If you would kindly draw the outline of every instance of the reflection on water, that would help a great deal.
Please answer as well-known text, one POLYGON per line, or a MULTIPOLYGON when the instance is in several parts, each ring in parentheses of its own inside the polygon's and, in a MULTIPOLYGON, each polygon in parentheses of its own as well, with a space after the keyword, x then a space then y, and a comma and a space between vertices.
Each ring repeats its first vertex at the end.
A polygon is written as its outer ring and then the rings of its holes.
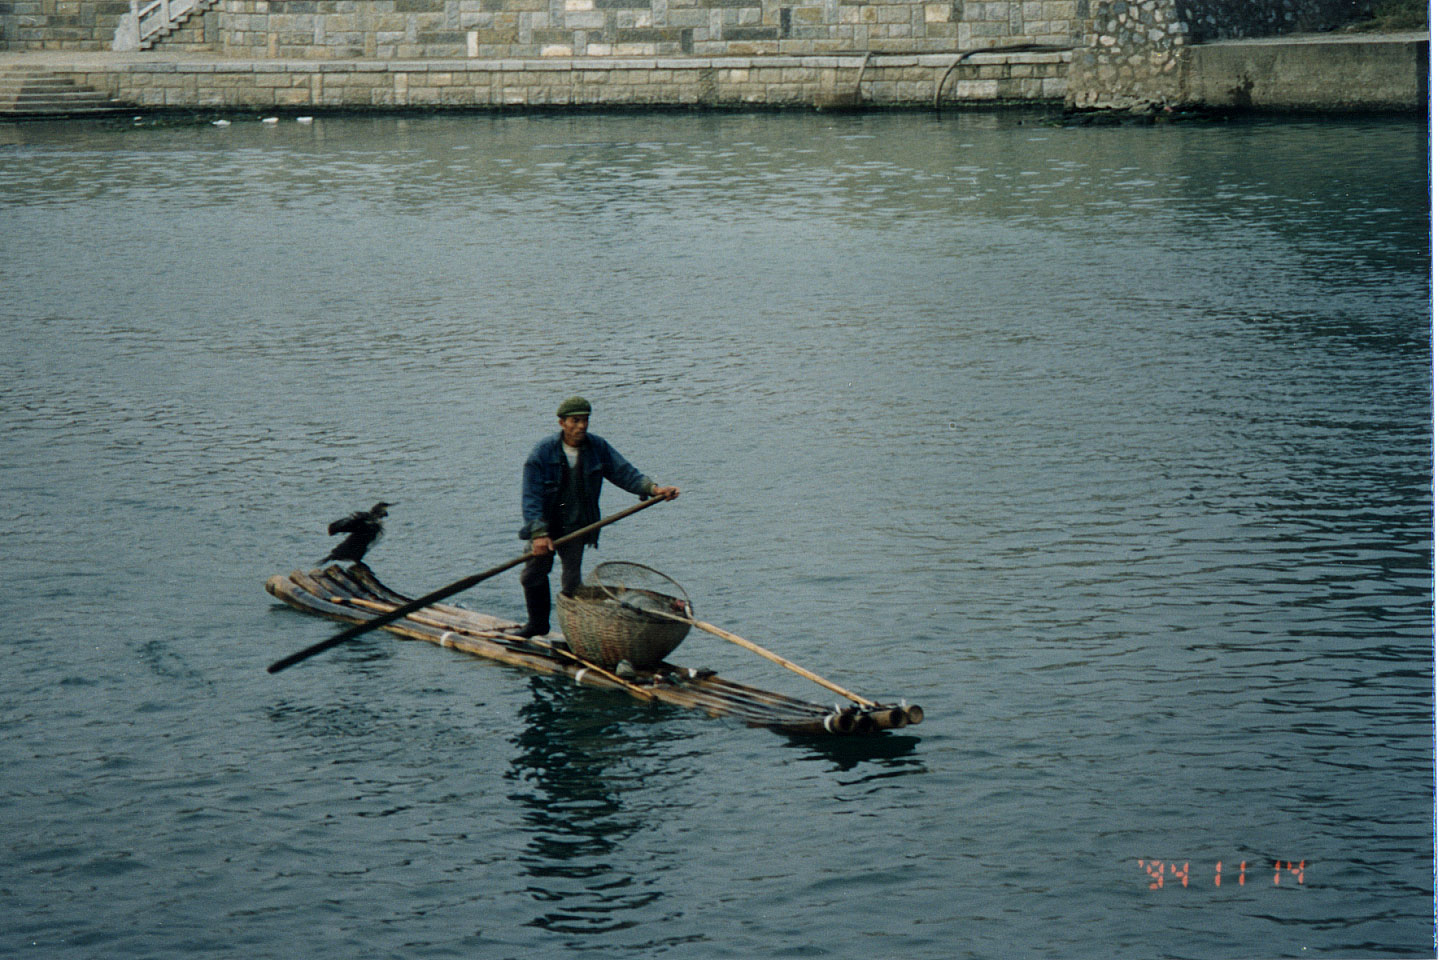
POLYGON ((620 931, 642 922, 641 909, 655 906, 664 895, 659 877, 626 846, 628 840, 647 827, 645 810, 627 808, 626 798, 640 786, 637 760, 668 756, 684 738, 676 735, 674 725, 646 721, 650 710, 641 704, 628 709, 615 705, 619 695, 591 691, 536 677, 529 682, 533 699, 520 710, 525 727, 511 742, 518 748, 505 779, 514 785, 508 799, 523 805, 530 839, 519 863, 531 882, 528 891, 542 911, 530 924, 557 933, 586 934, 620 931))
POLYGON ((789 741, 790 746, 816 759, 825 761, 833 771, 843 773, 863 769, 865 776, 843 782, 853 783, 927 773, 923 758, 916 756, 916 748, 921 739, 918 735, 894 733, 879 737, 836 738, 830 739, 796 738, 789 741))
MULTIPOLYGON (((531 699, 519 709, 525 728, 510 741, 517 749, 505 778, 513 787, 507 798, 522 806, 529 839, 517 861, 529 881, 525 889, 541 909, 530 925, 563 934, 598 934, 627 929, 674 912, 664 870, 657 871, 645 845, 637 842, 661 822, 685 818, 686 795, 680 790, 656 797, 658 767, 672 776, 704 758, 688 754, 686 745, 698 735, 695 726, 679 721, 677 710, 636 703, 621 695, 571 686, 546 677, 529 681, 531 699)), ((920 737, 902 734, 876 737, 783 740, 808 763, 819 762, 847 789, 926 772, 923 760, 915 754, 920 737)), ((773 736, 726 721, 731 736, 773 736)))

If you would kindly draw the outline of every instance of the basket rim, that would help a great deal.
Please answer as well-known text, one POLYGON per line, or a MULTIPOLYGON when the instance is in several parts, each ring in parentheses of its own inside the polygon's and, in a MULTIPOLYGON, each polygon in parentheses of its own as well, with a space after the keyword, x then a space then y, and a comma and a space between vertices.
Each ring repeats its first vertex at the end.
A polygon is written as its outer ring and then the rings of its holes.
POLYGON ((689 605, 690 599, 684 587, 675 579, 653 567, 633 561, 614 560, 601 562, 593 567, 586 584, 595 586, 614 598, 610 591, 613 585, 605 583, 602 572, 608 568, 631 567, 654 575, 672 586, 678 592, 673 596, 689 605))

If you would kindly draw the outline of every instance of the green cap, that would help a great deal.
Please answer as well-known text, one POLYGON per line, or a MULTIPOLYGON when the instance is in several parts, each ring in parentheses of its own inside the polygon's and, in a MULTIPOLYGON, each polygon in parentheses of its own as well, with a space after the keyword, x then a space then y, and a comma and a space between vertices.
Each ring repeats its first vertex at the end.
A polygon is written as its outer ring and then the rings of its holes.
POLYGON ((557 411, 557 416, 561 418, 572 416, 589 416, 591 412, 591 407, 588 401, 578 396, 573 396, 563 401, 557 411))

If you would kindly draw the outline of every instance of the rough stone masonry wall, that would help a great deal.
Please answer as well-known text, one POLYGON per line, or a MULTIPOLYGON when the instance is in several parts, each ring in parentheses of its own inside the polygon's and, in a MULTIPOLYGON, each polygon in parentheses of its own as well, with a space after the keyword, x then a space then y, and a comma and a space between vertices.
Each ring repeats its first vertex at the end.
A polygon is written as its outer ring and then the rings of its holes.
POLYGON ((1187 45, 1209 41, 1328 29, 1364 14, 1375 5, 1369 0, 1096 0, 1091 6, 1084 45, 1072 58, 1066 101, 1073 107, 1111 109, 1147 109, 1181 101, 1184 97, 1183 56, 1187 45))
POLYGON ((1247 0, 1176 0, 1177 18, 1188 26, 1188 42, 1197 43, 1215 40, 1278 35, 1287 33, 1325 31, 1366 16, 1375 5, 1372 0, 1247 0))

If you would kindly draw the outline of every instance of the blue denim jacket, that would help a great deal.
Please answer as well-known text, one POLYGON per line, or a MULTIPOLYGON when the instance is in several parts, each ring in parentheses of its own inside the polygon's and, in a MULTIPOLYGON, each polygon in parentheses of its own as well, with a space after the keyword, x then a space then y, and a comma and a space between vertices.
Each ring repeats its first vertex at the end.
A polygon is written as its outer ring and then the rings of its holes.
MULTIPOLYGON (((539 536, 558 536, 560 497, 566 466, 561 433, 557 432, 536 445, 524 464, 522 488, 522 526, 519 535, 523 540, 539 536)), ((656 484, 625 460, 608 442, 594 434, 589 434, 580 450, 577 466, 584 474, 584 526, 600 520, 599 499, 603 480, 607 479, 624 490, 641 497, 649 495, 656 484)), ((598 530, 584 541, 591 546, 598 542, 598 530)))

